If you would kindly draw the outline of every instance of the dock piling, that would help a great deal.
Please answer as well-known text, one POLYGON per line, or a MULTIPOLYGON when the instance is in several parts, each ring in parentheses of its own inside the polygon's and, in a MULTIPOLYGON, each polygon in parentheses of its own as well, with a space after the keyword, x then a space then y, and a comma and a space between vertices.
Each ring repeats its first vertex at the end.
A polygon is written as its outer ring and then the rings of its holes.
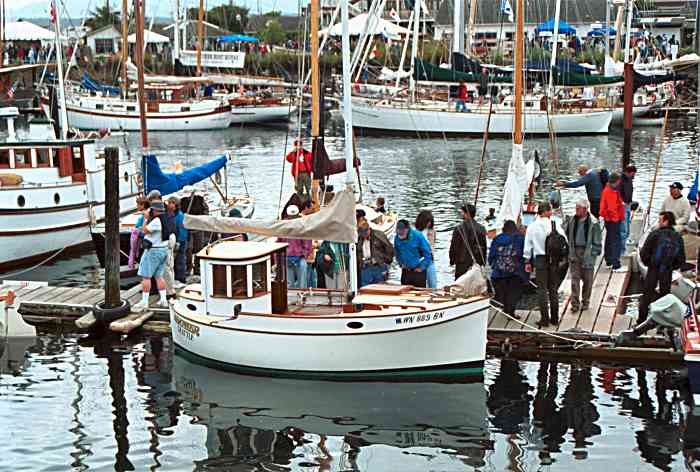
POLYGON ((120 259, 119 224, 120 212, 119 189, 119 150, 115 147, 106 147, 105 152, 105 293, 104 308, 110 309, 119 307, 122 303, 120 296, 120 259))

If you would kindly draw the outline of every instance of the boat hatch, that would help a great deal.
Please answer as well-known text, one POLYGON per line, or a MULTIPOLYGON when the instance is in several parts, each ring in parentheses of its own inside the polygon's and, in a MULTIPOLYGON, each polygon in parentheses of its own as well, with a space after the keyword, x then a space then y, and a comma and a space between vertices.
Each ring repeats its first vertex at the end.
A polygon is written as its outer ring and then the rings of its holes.
POLYGON ((213 316, 229 316, 239 310, 250 313, 285 313, 288 307, 287 297, 286 244, 279 243, 229 241, 224 240, 211 245, 199 252, 201 274, 205 275, 202 284, 207 313, 213 316))

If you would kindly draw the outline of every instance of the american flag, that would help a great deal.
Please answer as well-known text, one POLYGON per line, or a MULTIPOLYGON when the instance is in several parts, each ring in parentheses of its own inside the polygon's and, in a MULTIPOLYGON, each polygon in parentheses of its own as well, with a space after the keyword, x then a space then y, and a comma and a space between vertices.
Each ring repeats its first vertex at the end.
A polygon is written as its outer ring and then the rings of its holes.
POLYGON ((12 86, 8 89, 7 93, 7 97, 10 99, 13 99, 15 91, 17 88, 19 81, 15 81, 12 86))
POLYGON ((54 24, 56 23, 56 16, 57 14, 55 0, 52 0, 51 2, 50 15, 51 23, 54 24))

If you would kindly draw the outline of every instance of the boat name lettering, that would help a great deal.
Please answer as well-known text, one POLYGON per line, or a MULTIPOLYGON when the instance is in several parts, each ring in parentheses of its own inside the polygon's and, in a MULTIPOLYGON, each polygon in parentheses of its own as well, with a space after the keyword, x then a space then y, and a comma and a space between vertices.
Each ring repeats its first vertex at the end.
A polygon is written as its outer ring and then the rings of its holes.
POLYGON ((395 318, 395 323, 404 325, 407 324, 421 323, 438 320, 444 318, 444 312, 436 312, 434 313, 426 313, 422 314, 405 316, 403 317, 395 318))
POLYGON ((188 322, 184 320, 180 317, 176 315, 175 318, 175 322, 177 325, 178 333, 187 339, 192 340, 195 336, 199 337, 200 333, 199 327, 188 322))

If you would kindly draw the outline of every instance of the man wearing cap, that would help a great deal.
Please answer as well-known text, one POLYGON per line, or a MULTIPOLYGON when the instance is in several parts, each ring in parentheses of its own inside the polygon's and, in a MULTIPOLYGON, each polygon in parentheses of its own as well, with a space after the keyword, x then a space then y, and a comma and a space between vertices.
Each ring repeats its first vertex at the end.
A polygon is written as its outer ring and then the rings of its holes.
POLYGON ((487 246, 486 241, 486 229, 474 220, 476 213, 475 205, 467 204, 460 207, 460 212, 464 221, 453 230, 449 253, 450 266, 455 265, 455 280, 468 271, 474 263, 485 267, 487 246))
POLYGON ((433 259, 430 245, 427 239, 420 231, 410 228, 410 224, 407 220, 403 219, 398 221, 396 229, 397 233, 394 240, 394 246, 396 258, 402 270, 401 279, 401 285, 411 285, 417 287, 426 287, 427 277, 426 272, 433 259))
POLYGON ((186 259, 188 235, 188 231, 184 226, 184 215, 180 209, 180 202, 179 198, 175 196, 170 196, 167 201, 167 211, 166 218, 175 231, 176 243, 174 254, 174 276, 175 280, 181 283, 186 283, 186 270, 187 264, 186 259))
POLYGON ((313 158, 312 154, 304 149, 300 140, 295 140, 294 145, 294 150, 287 154, 286 161, 292 164, 291 173, 295 180, 295 191, 303 199, 310 198, 311 192, 311 187, 313 168, 313 158))
POLYGON ((682 193, 683 185, 679 182, 675 182, 670 185, 670 195, 665 198, 660 209, 660 213, 669 211, 674 214, 675 220, 675 231, 682 232, 689 221, 692 210, 690 203, 687 198, 684 198, 682 193))
POLYGON ((142 278, 142 300, 131 308, 133 312, 145 311, 149 305, 149 299, 151 287, 151 278, 155 277, 160 298, 157 306, 161 308, 167 308, 166 288, 163 276, 166 265, 168 238, 163 238, 163 231, 165 225, 163 215, 166 209, 161 201, 154 201, 144 213, 143 223, 140 229, 144 236, 145 251, 142 256, 137 274, 142 278))

